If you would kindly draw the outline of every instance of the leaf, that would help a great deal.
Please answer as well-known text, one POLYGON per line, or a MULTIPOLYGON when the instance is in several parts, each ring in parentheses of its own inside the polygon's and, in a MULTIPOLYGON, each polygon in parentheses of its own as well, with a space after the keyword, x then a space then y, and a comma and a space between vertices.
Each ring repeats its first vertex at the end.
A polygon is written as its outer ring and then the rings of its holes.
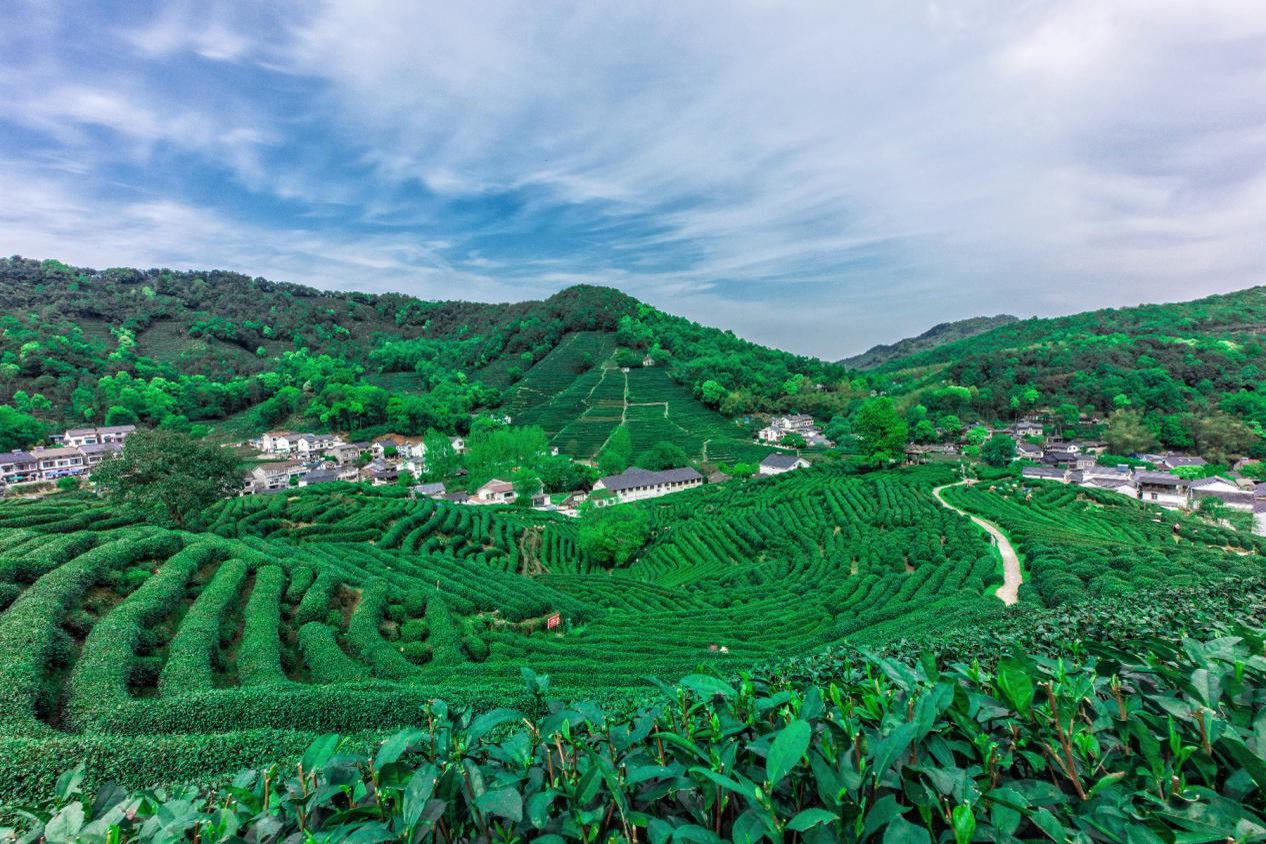
POLYGON ((55 794, 62 801, 68 800, 80 791, 85 771, 85 764, 81 762, 78 766, 71 770, 65 772, 58 778, 55 788, 55 794))
POLYGON ((1016 711, 1022 715, 1027 715, 1034 698, 1035 687, 1027 665, 1013 657, 1007 657, 999 661, 997 672, 996 684, 1000 692, 1016 711))
POLYGON ((800 812, 788 822, 786 829, 797 832, 801 832, 823 823, 832 823, 839 819, 836 814, 820 808, 810 808, 800 812))
POLYGON ((83 827, 85 820, 85 812, 83 806, 79 803, 71 803, 60 810, 46 825, 44 831, 44 839, 51 844, 58 844, 75 841, 83 827))
POLYGON ((708 697, 714 696, 733 697, 737 695, 737 691, 727 683, 715 677, 702 674, 693 674, 682 678, 679 684, 703 696, 708 697))
POLYGON ((405 789, 402 809, 403 819, 406 827, 411 828, 415 826, 421 818, 426 804, 432 795, 438 778, 438 770, 434 764, 427 764, 416 771, 410 779, 405 789))
POLYGON ((475 805, 482 810, 491 814, 508 819, 516 823, 521 822, 523 817, 523 799, 515 787, 505 787, 499 789, 487 791, 475 799, 475 805))
POLYGON ((700 774, 723 788, 746 797, 755 801, 755 790, 753 786, 746 786, 731 778, 707 768, 699 766, 691 768, 689 772, 700 774))
POLYGON ((977 824, 972 806, 965 802, 954 807, 951 814, 952 823, 956 844, 970 844, 976 829, 977 824))
POLYGON ((775 787, 801 760, 809 746, 812 735, 812 729, 806 721, 797 720, 792 722, 777 735, 770 747, 766 761, 766 779, 771 789, 775 787))
POLYGON ((925 828, 913 824, 901 817, 896 817, 888 825, 885 831, 883 839, 884 844, 931 844, 931 836, 925 828))
POLYGON ((481 738, 490 731, 501 724, 511 721, 516 721, 523 717, 519 711, 503 708, 499 708, 490 711, 476 718, 467 734, 468 745, 472 746, 481 738))
MULTIPOLYGON (((419 729, 405 729, 391 736, 382 744, 374 760, 375 769, 380 771, 386 766, 395 762, 401 757, 411 744, 420 738, 425 734, 419 729)), ((305 771, 311 770, 305 763, 305 771)))

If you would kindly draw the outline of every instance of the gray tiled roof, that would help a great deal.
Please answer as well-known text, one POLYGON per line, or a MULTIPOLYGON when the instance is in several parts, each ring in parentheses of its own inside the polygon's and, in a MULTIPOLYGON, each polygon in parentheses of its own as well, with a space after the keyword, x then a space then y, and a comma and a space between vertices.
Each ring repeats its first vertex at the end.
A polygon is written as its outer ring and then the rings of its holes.
POLYGON ((616 492, 643 487, 648 487, 672 483, 678 483, 702 480, 702 476, 696 470, 688 467, 671 469, 657 472, 634 467, 618 475, 604 477, 599 480, 605 489, 616 492))
POLYGON ((801 459, 798 455, 773 453, 764 458, 760 463, 761 466, 777 469, 792 469, 801 459))

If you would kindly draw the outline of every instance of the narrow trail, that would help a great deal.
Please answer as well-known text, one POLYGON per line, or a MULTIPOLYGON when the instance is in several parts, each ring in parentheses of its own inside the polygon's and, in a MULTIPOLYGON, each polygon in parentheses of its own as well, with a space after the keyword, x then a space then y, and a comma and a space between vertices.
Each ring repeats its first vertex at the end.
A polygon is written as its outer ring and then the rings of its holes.
POLYGON ((950 504, 941 495, 941 491, 951 486, 969 484, 968 480, 944 485, 932 490, 933 497, 943 506, 952 511, 968 517, 987 532, 998 547, 1003 561, 1004 583, 994 592, 1008 607, 1018 602, 1018 590, 1023 581, 1018 555, 1007 538, 998 526, 950 504))

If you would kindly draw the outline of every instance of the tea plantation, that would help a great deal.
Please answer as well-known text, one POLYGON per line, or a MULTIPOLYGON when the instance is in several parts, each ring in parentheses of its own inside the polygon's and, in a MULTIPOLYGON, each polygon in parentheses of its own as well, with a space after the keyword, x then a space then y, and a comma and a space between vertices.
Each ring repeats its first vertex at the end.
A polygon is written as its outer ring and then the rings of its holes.
MULTIPOLYGON (((910 636, 993 629, 1017 612, 1083 606, 1089 596, 1120 599, 1182 584, 1198 592, 1228 576, 1259 577, 1263 540, 1096 492, 1057 486, 1024 488, 1009 480, 945 490, 951 503, 996 522, 1011 536, 1027 567, 1020 608, 1006 611, 992 593, 1001 581, 999 558, 980 529, 934 500, 930 489, 955 480, 944 466, 861 474, 830 466, 702 488, 635 505, 648 512, 651 536, 624 567, 599 568, 581 552, 575 520, 516 508, 463 506, 352 487, 233 499, 207 513, 200 532, 170 531, 128 522, 89 497, 0 504, 0 752, 0 804, 42 799, 59 773, 83 762, 88 785, 215 782, 236 769, 296 759, 317 735, 339 733, 358 749, 430 717, 446 724, 467 706, 477 713, 509 708, 550 723, 541 677, 549 676, 549 696, 630 713, 662 696, 648 676, 693 688, 671 732, 699 730, 698 704, 718 695, 719 717, 747 722, 760 757, 771 753, 776 725, 804 705, 814 723, 839 702, 825 693, 778 691, 811 675, 785 661, 856 644, 890 647, 910 636), (768 700, 727 692, 735 675, 769 664, 768 700)), ((713 800, 761 800, 713 776, 706 805, 682 810, 730 830, 742 811, 714 811, 713 800)), ((614 739, 595 734, 565 753, 574 776, 614 739)), ((705 753, 697 762, 716 772, 751 763, 705 753)), ((526 751, 541 752, 533 732, 518 733, 526 751)), ((470 744, 507 736, 487 726, 470 744)), ((807 808, 802 771, 793 804, 807 808)), ((885 706, 910 690, 882 690, 885 706)), ((471 726, 469 720, 447 728, 449 740, 471 726)), ((814 656, 814 672, 840 663, 814 656)), ((878 777, 870 803, 891 785, 878 777)), ((636 800, 618 809, 632 823, 636 800)), ((318 754, 323 778, 334 756, 318 754)), ((610 816, 593 829, 620 829, 610 816)), ((279 787, 251 780, 242 790, 279 787)), ((932 694, 935 677, 917 680, 932 694)))

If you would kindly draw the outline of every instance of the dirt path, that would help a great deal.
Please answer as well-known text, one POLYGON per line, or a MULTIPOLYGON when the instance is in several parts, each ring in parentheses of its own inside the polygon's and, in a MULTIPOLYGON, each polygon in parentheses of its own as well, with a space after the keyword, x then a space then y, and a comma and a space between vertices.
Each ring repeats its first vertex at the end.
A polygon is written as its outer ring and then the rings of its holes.
POLYGON ((978 517, 950 504, 941 496, 941 492, 948 487, 969 483, 961 481, 954 484, 949 484, 933 489, 932 494, 941 505, 952 511, 968 517, 987 532, 998 547, 1003 561, 1004 583, 994 593, 1008 606, 1015 604, 1018 599, 1018 590, 1023 581, 1018 555, 1009 541, 999 527, 990 522, 978 517))

